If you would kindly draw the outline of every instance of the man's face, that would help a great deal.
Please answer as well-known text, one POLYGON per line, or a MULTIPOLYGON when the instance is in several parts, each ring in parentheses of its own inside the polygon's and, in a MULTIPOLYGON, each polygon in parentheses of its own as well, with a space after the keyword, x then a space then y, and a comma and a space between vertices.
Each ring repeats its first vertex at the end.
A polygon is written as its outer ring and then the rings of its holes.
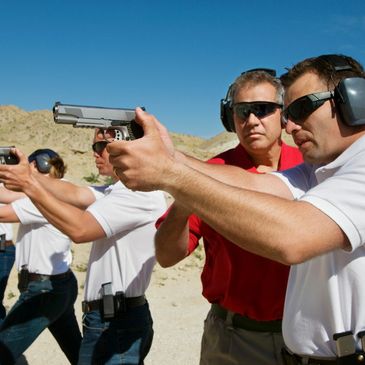
MULTIPOLYGON (((250 155, 262 154, 264 152, 268 152, 274 145, 279 143, 281 134, 280 108, 276 108, 273 112, 263 117, 257 117, 252 113, 246 118, 241 118, 234 112, 233 116, 236 132, 239 140, 241 144, 250 155)), ((235 93, 234 103, 264 101, 277 103, 276 90, 274 86, 267 82, 264 82, 253 86, 249 85, 240 89, 235 93)))
MULTIPOLYGON (((341 154, 353 141, 353 134, 350 128, 338 122, 334 106, 334 100, 327 100, 307 117, 298 124, 289 119, 286 129, 288 133, 292 134, 294 140, 303 155, 304 161, 314 164, 325 164, 331 162, 341 154)), ((314 73, 310 72, 303 75, 299 78, 286 90, 285 97, 285 107, 297 99, 303 96, 314 93, 328 91, 327 85, 314 73)))
MULTIPOLYGON (((113 167, 110 163, 109 160, 109 154, 106 149, 105 147, 100 153, 94 151, 93 154, 95 159, 95 163, 100 175, 105 176, 114 176, 113 167)), ((100 130, 96 130, 94 137, 93 143, 96 142, 101 141, 105 141, 104 135, 103 134, 100 130)))

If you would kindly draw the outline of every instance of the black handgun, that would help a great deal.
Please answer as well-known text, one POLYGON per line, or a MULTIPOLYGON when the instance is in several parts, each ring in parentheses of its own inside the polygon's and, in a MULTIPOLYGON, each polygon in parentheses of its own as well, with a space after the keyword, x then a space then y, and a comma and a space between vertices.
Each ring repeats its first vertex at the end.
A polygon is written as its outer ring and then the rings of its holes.
POLYGON ((143 130, 141 126, 135 122, 135 109, 112 108, 91 106, 71 105, 56 102, 53 109, 54 122, 61 124, 70 124, 76 127, 99 128, 113 131, 113 136, 115 140, 133 140, 143 136, 143 130))
POLYGON ((16 155, 15 155, 11 152, 11 148, 14 148, 14 146, 7 146, 5 147, 0 147, 0 164, 4 164, 11 165, 18 164, 19 161, 16 155))

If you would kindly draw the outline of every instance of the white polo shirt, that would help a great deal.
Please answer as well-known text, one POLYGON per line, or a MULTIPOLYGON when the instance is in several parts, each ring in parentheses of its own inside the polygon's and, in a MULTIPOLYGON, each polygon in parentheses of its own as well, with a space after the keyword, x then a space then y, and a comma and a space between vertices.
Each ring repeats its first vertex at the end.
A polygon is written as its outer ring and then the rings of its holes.
POLYGON ((112 282, 113 295, 118 291, 123 291, 127 297, 135 297, 144 294, 148 286, 155 262, 154 235, 156 231, 155 222, 163 213, 166 209, 165 199, 163 193, 158 191, 152 192, 140 192, 129 190, 120 181, 108 187, 92 189, 97 199, 86 211, 92 214, 104 230, 106 237, 93 242, 89 262, 85 288, 85 301, 91 301, 101 298, 101 284, 112 282))
POLYGON ((5 234, 5 238, 8 242, 9 241, 13 239, 13 235, 12 224, 10 223, 0 223, 0 235, 5 234))
POLYGON ((346 331, 352 331, 360 349, 360 344, 356 336, 358 332, 365 330, 365 172, 365 136, 354 143, 334 161, 321 167, 304 164, 289 170, 275 174, 283 179, 291 190, 295 198, 305 201, 313 205, 334 220, 347 236, 352 247, 351 252, 343 250, 338 250, 316 257, 305 262, 291 267, 289 278, 284 311, 283 330, 285 343, 294 353, 307 355, 333 357, 336 353, 333 334, 346 331))
MULTIPOLYGON (((13 240, 13 231, 12 224, 10 223, 1 223, 0 221, 0 235, 5 234, 5 239, 8 241, 13 240)), ((0 203, 0 207, 5 205, 0 203)), ((2 183, 1 186, 3 185, 2 183)))
POLYGON ((13 202, 11 205, 20 221, 16 243, 16 266, 19 272, 23 265, 27 265, 29 272, 50 275, 54 275, 66 272, 69 268, 72 260, 71 247, 71 240, 52 225, 45 219, 29 198, 23 198, 13 202))

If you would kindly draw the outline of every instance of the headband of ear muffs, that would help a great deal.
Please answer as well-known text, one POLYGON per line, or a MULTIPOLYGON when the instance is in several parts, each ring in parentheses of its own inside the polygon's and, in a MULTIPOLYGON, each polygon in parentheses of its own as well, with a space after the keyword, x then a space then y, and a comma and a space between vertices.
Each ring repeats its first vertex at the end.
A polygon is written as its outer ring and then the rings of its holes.
MULTIPOLYGON (((232 89, 234 84, 231 84, 229 87, 225 98, 220 100, 220 118, 225 129, 229 132, 236 132, 233 117, 233 104, 232 106, 233 100, 232 89)), ((242 72, 241 75, 243 75, 247 73, 261 71, 265 72, 274 77, 276 77, 276 71, 272 69, 264 68, 255 68, 242 72)))
POLYGON ((52 165, 49 162, 52 158, 60 156, 57 153, 50 149, 40 149, 35 151, 28 157, 28 161, 30 162, 35 161, 38 171, 45 174, 45 173, 49 173, 50 170, 52 165))
MULTIPOLYGON (((365 78, 361 77, 347 77, 339 82, 334 91, 334 100, 336 109, 344 123, 350 126, 359 126, 365 124, 365 78)), ((323 55, 318 58, 330 64, 335 72, 353 70, 353 68, 345 57, 338 55, 323 55)))

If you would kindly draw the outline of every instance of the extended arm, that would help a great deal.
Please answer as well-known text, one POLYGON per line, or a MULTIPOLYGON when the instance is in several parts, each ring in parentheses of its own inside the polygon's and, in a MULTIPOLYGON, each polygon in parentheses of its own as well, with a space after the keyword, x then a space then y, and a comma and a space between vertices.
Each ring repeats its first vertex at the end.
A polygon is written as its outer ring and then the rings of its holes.
POLYGON ((174 265, 183 259, 188 255, 189 231, 189 221, 188 221, 190 213, 176 203, 171 206, 171 208, 167 216, 160 226, 156 233, 155 238, 156 258, 159 264, 163 267, 169 267, 174 265))
POLYGON ((108 149, 113 164, 120 179, 131 189, 148 190, 160 189, 169 192, 178 202, 197 215, 214 229, 239 246, 252 252, 286 264, 295 264, 337 248, 347 248, 349 244, 347 238, 337 224, 326 215, 309 203, 289 200, 292 196, 289 190, 279 178, 270 174, 264 175, 251 174, 239 169, 225 166, 226 173, 215 174, 216 165, 204 166, 198 162, 196 166, 190 166, 175 155, 166 145, 160 135, 161 124, 152 116, 137 110, 137 119, 144 129, 144 137, 131 142, 120 141, 109 144, 108 149), (225 184, 220 181, 232 183, 238 187, 225 184))
POLYGON ((2 185, 0 185, 0 203, 7 204, 12 203, 12 202, 21 198, 25 197, 25 194, 21 192, 17 192, 7 189, 2 185))
POLYGON ((95 197, 91 190, 87 187, 82 186, 78 186, 72 183, 65 181, 57 179, 51 178, 43 174, 35 172, 34 176, 41 185, 54 196, 58 199, 62 201, 80 208, 85 209, 95 201, 95 197))
POLYGON ((19 219, 14 210, 10 204, 7 205, 1 206, 0 207, 0 222, 5 223, 18 223, 19 221, 19 219))
POLYGON ((20 161, 18 165, 0 165, 0 178, 4 183, 7 188, 19 191, 23 191, 33 202, 46 219, 53 225, 72 239, 75 243, 87 242, 105 237, 105 232, 94 217, 88 212, 64 202, 56 198, 43 187, 31 172, 25 156, 21 152, 16 151, 20 161))

